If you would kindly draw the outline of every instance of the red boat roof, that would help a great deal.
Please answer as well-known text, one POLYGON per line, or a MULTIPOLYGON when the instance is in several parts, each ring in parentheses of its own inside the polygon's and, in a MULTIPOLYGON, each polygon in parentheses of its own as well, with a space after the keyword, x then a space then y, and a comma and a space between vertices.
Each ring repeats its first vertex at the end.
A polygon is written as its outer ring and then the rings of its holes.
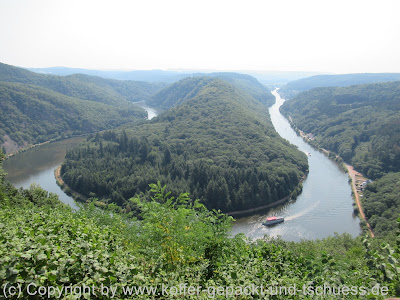
POLYGON ((277 219, 277 217, 271 217, 267 218, 267 221, 272 221, 277 219))

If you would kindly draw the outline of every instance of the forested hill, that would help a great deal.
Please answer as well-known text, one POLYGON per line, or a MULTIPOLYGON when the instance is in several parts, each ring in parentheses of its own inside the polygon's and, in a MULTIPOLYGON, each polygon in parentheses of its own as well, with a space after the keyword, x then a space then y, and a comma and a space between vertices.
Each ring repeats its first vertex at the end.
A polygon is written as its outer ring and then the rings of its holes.
POLYGON ((307 133, 312 133, 316 136, 314 142, 325 148, 338 154, 369 178, 377 181, 373 184, 368 186, 362 201, 371 225, 378 235, 392 233, 396 227, 396 220, 399 216, 400 210, 400 195, 398 191, 400 173, 400 81, 362 85, 348 87, 318 88, 300 94, 295 98, 284 103, 281 110, 286 116, 290 116, 297 127, 307 133))
POLYGON ((75 134, 89 133, 95 131, 113 128, 129 121, 143 119, 146 114, 143 109, 132 105, 131 101, 144 101, 166 85, 162 84, 152 84, 144 82, 123 81, 111 80, 83 75, 73 75, 65 77, 50 75, 37 74, 23 69, 0 63, 0 145, 7 154, 27 145, 75 134))
POLYGON ((108 203, 114 202, 130 211, 127 199, 138 193, 147 191, 149 184, 158 180, 163 184, 167 184, 175 196, 184 191, 189 191, 194 197, 202 200, 207 207, 229 211, 261 206, 285 197, 294 191, 298 194, 301 180, 308 167, 306 156, 276 133, 268 116, 267 106, 239 89, 222 80, 199 77, 183 81, 176 85, 178 90, 170 89, 171 95, 179 95, 187 100, 148 123, 129 127, 124 130, 104 132, 89 138, 87 143, 67 153, 61 172, 65 182, 73 189, 89 197, 95 195, 108 203))
POLYGON ((146 102, 150 105, 167 109, 179 104, 188 99, 193 97, 206 85, 212 80, 216 78, 222 79, 241 89, 251 95, 252 97, 269 106, 274 103, 274 98, 268 89, 253 77, 249 75, 227 72, 222 72, 220 73, 213 73, 207 74, 207 77, 199 73, 175 83, 156 94, 146 102))
POLYGON ((349 74, 327 75, 318 75, 300 79, 288 83, 280 89, 281 95, 288 99, 293 97, 297 95, 298 93, 309 90, 319 87, 332 87, 336 86, 340 87, 373 83, 396 81, 400 81, 400 73, 360 73, 358 74, 349 74))
POLYGON ((373 179, 381 176, 385 173, 392 171, 400 171, 400 81, 394 82, 372 84, 347 87, 321 88, 302 93, 292 100, 285 102, 281 109, 284 114, 291 117, 298 128, 308 133, 312 133, 316 136, 316 140, 323 147, 339 154, 342 158, 351 163, 360 171, 373 179))
POLYGON ((115 106, 88 100, 83 100, 66 96, 47 89, 25 84, 0 82, 0 145, 7 153, 12 152, 23 146, 33 144, 71 135, 83 134, 106 129, 110 129, 127 122, 145 118, 146 112, 133 105, 126 104, 122 106, 115 106))

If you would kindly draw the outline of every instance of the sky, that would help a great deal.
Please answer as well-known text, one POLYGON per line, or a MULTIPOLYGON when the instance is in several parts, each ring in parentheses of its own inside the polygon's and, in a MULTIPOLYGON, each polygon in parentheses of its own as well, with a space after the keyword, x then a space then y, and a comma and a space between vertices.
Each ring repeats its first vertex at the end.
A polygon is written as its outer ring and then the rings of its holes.
POLYGON ((294 0, 264 0, 260 1, 212 0, 193 1, 189 0, 108 0, 0 0, 0 62, 23 67, 49 67, 60 66, 91 69, 118 70, 179 69, 297 71, 342 73, 383 72, 400 72, 400 0, 294 0))

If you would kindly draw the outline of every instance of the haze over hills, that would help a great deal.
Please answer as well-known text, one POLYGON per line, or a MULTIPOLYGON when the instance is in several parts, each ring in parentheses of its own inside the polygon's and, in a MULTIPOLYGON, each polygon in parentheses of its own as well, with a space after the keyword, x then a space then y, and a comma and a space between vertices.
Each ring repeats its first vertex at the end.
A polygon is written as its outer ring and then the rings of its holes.
POLYGON ((62 171, 64 180, 70 187, 86 196, 95 195, 103 199, 104 203, 116 203, 127 210, 127 199, 140 192, 145 192, 148 186, 156 177, 163 184, 167 184, 175 197, 183 190, 189 191, 195 198, 199 198, 209 208, 221 209, 227 211, 252 208, 268 204, 292 194, 297 195, 301 189, 301 180, 307 169, 307 160, 305 155, 277 134, 269 118, 266 102, 255 99, 249 94, 223 80, 210 77, 193 77, 181 81, 161 92, 165 99, 179 99, 174 103, 166 103, 174 107, 148 123, 134 126, 126 126, 125 130, 107 132, 94 136, 84 145, 68 152, 62 171))
POLYGON ((158 70, 141 70, 129 71, 107 70, 92 70, 79 68, 57 67, 52 67, 48 68, 28 68, 30 71, 43 74, 48 74, 65 76, 70 75, 79 74, 83 74, 93 76, 101 77, 109 79, 124 80, 142 81, 151 82, 164 82, 171 83, 177 81, 190 75, 191 72, 186 72, 158 70))
POLYGON ((288 99, 293 97, 299 93, 305 91, 318 87, 345 86, 373 83, 383 82, 396 81, 400 80, 400 73, 359 73, 357 74, 349 74, 327 75, 317 75, 292 81, 281 87, 280 92, 284 97, 288 99))
MULTIPOLYGON (((184 78, 201 74, 201 76, 207 75, 208 77, 212 73, 221 73, 221 71, 213 70, 192 70, 188 69, 178 70, 135 70, 131 71, 105 70, 94 70, 78 68, 56 67, 52 67, 50 68, 28 68, 28 70, 38 73, 45 74, 59 75, 63 76, 77 74, 82 74, 120 80, 130 80, 152 82, 161 82, 172 83, 180 80, 184 78)), ((237 73, 250 75, 271 89, 277 86, 281 86, 291 81, 319 74, 322 72, 278 71, 261 71, 247 70, 234 70, 232 71, 225 71, 222 73, 237 73)))
POLYGON ((19 68, 4 64, 0 64, 0 83, 1 113, 0 124, 0 145, 9 153, 27 145, 75 134, 80 134, 113 128, 129 121, 143 119, 146 114, 144 110, 131 104, 133 102, 147 100, 155 93, 165 86, 166 84, 129 81, 119 81, 84 75, 73 75, 64 77, 60 76, 39 74, 19 68))

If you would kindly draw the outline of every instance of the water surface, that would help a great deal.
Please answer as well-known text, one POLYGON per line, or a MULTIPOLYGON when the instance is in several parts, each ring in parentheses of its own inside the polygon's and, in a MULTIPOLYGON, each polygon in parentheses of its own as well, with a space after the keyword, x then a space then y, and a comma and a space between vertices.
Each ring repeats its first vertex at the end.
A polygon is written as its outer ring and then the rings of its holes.
MULTIPOLYGON (((86 138, 84 137, 76 137, 42 145, 18 154, 4 161, 4 169, 8 174, 6 179, 16 187, 29 188, 31 184, 37 184, 47 191, 57 194, 61 201, 76 209, 78 208, 77 203, 69 196, 57 185, 54 173, 55 169, 64 161, 67 150, 76 146, 86 138)), ((148 112, 148 119, 151 119, 157 116, 160 111, 154 108, 150 108, 143 103, 139 104, 148 112)))
POLYGON ((79 208, 71 197, 64 193, 60 187, 56 184, 56 180, 54 174, 55 170, 64 160, 67 150, 72 148, 79 144, 86 137, 75 137, 72 138, 46 144, 39 146, 18 154, 4 161, 4 169, 8 174, 6 179, 18 188, 29 188, 31 184, 37 184, 47 191, 57 194, 61 201, 68 204, 75 209, 79 208))
POLYGON ((360 234, 359 219, 353 213, 351 190, 347 174, 334 162, 322 153, 313 148, 294 132, 286 118, 278 111, 284 101, 275 90, 273 93, 276 98, 276 102, 269 110, 273 124, 277 132, 291 143, 297 146, 302 151, 308 154, 309 168, 309 174, 303 185, 303 191, 296 200, 252 216, 238 219, 233 226, 232 234, 242 233, 254 239, 262 238, 265 234, 274 237, 280 236, 286 241, 299 241, 303 239, 316 239, 334 235, 336 233, 348 233, 355 237, 360 234), (285 216, 285 222, 271 227, 262 226, 262 222, 269 216, 285 216))

